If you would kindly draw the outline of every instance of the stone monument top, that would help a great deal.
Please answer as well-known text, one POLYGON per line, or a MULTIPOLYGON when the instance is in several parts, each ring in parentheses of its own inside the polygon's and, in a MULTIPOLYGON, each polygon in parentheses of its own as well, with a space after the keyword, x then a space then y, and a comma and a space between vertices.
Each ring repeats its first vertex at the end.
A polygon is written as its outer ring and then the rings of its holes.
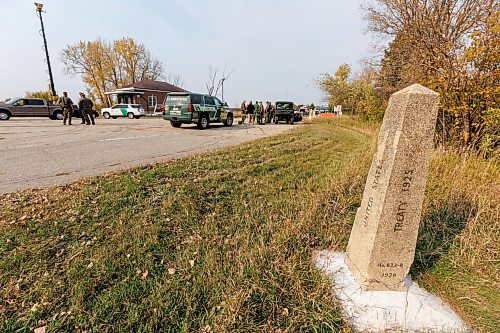
POLYGON ((406 94, 428 94, 438 96, 440 95, 436 92, 426 87, 419 84, 414 84, 412 85, 394 93, 393 95, 406 94))

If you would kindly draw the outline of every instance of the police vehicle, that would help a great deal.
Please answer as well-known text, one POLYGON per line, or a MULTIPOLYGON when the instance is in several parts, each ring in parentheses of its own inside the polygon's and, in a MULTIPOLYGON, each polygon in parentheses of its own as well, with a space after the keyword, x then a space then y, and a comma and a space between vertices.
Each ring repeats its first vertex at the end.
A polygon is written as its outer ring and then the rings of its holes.
POLYGON ((170 122, 172 126, 177 128, 182 126, 182 124, 196 124, 201 129, 207 129, 211 123, 221 122, 227 127, 232 127, 234 119, 233 112, 227 109, 227 104, 220 101, 217 97, 207 95, 192 93, 169 93, 165 99, 163 109, 163 119, 170 122))
POLYGON ((115 119, 118 117, 127 117, 130 119, 134 119, 134 118, 138 119, 145 115, 144 107, 139 104, 118 104, 108 108, 102 108, 101 112, 104 118, 107 119, 111 118, 115 119))

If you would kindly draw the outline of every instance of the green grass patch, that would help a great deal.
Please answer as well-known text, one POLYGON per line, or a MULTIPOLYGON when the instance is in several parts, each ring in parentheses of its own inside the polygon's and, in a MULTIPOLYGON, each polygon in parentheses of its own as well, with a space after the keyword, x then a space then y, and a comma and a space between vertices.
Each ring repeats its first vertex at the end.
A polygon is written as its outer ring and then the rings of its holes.
MULTIPOLYGON (((0 195, 0 332, 25 332, 46 324, 49 332, 348 332, 327 280, 313 267, 313 251, 326 248, 344 250, 361 196, 374 149, 376 129, 351 119, 338 119, 304 125, 287 134, 267 138, 211 153, 91 179, 60 187, 0 195)), ((498 305, 498 270, 498 237, 484 252, 492 261, 478 263, 471 252, 481 251, 481 240, 473 239, 474 234, 483 234, 485 223, 496 227, 487 229, 489 240, 498 236, 498 220, 492 220, 497 199, 481 187, 479 196, 465 196, 455 188, 457 180, 446 168, 468 159, 453 155, 435 154, 413 275, 427 288, 445 298, 479 330, 492 331, 498 305), (462 280, 465 275, 471 283, 490 282, 475 289, 462 280), (439 181, 443 174, 450 176, 444 186, 439 181), (472 315, 481 309, 481 317, 472 315), (463 297, 473 297, 471 303, 463 297), (457 288, 449 287, 455 281, 457 288)), ((479 160, 464 164, 454 172, 469 175, 471 181, 498 187, 499 165, 479 160), (488 171, 479 178, 469 170, 479 163, 488 164, 488 171)))

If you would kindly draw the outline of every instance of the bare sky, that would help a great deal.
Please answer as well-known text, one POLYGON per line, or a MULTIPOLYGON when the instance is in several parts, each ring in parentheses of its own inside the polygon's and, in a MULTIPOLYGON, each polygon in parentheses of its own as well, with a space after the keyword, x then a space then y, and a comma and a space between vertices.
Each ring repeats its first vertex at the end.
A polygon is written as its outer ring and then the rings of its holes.
MULTIPOLYGON (((153 55, 164 63, 168 73, 180 74, 185 90, 204 92, 210 66, 233 71, 232 77, 225 83, 225 98, 233 106, 244 100, 272 100, 287 99, 300 103, 321 103, 322 95, 313 80, 321 74, 334 71, 341 63, 350 63, 356 71, 360 59, 367 56, 369 51, 369 37, 364 35, 359 0, 111 0, 40 0, 45 6, 44 19, 57 92, 68 91, 73 98, 84 88, 80 78, 64 75, 59 53, 65 46, 83 40, 93 40, 99 37, 109 40, 129 36, 146 45, 153 55)), ((25 91, 46 90, 48 78, 42 45, 39 21, 35 14, 34 0, 0 0, 0 12, 2 16, 0 64, 0 99, 24 95, 25 91)))

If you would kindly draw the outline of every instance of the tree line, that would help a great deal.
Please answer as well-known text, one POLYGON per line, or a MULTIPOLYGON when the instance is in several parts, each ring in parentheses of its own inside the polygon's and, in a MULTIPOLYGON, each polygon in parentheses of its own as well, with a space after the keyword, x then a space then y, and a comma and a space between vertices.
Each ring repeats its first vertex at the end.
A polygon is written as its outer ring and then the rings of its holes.
MULTIPOLYGON (((111 107, 113 100, 106 93, 143 80, 165 80, 178 87, 183 87, 184 83, 180 75, 170 73, 166 75, 165 65, 159 60, 153 57, 151 53, 144 45, 129 37, 125 37, 117 40, 107 41, 100 38, 94 41, 81 41, 75 44, 69 45, 60 52, 60 59, 64 66, 65 74, 72 76, 80 75, 88 95, 92 99, 97 103, 98 107, 111 107)), ((220 96, 224 86, 224 82, 230 79, 232 72, 225 68, 221 72, 218 67, 208 66, 208 78, 206 83, 207 95, 220 96)), ((42 98, 52 102, 56 101, 58 96, 52 96, 49 91, 26 91, 25 96, 31 98, 42 98)))
POLYGON ((127 37, 110 42, 102 39, 98 39, 94 41, 81 41, 75 44, 67 46, 60 54, 60 58, 65 68, 65 72, 70 75, 80 75, 90 96, 107 107, 111 106, 112 102, 105 92, 112 91, 122 87, 145 79, 154 80, 164 78, 165 74, 165 67, 163 63, 153 57, 143 44, 139 43, 131 38, 127 37))
MULTIPOLYGON (((182 88, 183 84, 180 75, 166 74, 165 66, 162 62, 154 58, 144 45, 129 37, 125 37, 111 42, 101 39, 93 41, 84 41, 68 46, 62 50, 60 57, 65 69, 66 74, 73 76, 80 75, 90 97, 103 106, 111 107, 112 101, 105 93, 144 80, 165 80, 174 85, 182 88)), ((215 96, 220 95, 224 82, 230 78, 231 74, 226 68, 221 72, 217 67, 210 66, 206 85, 207 93, 215 96)))
POLYGON ((453 146, 493 154, 498 152, 500 145, 500 1, 493 0, 372 0, 362 7, 368 30, 376 37, 388 42, 378 60, 366 63, 360 74, 352 75, 349 65, 341 65, 334 74, 326 74, 319 78, 319 87, 326 93, 327 99, 332 105, 342 104, 367 120, 381 120, 390 95, 399 90, 414 83, 419 83, 441 94, 441 99, 437 141, 440 145, 453 146))

